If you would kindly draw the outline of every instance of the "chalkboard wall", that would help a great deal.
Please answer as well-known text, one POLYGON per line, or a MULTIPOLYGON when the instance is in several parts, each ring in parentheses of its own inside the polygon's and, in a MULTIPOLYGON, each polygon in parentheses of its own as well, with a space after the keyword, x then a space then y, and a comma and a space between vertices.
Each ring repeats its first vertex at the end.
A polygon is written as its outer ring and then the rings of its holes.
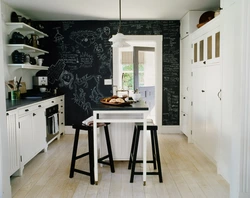
MULTIPOLYGON (((65 93, 65 124, 70 125, 76 122, 80 122, 88 117, 92 114, 92 105, 99 102, 100 98, 112 95, 112 86, 104 85, 104 79, 112 78, 112 52, 111 43, 108 41, 111 36, 117 32, 118 21, 45 21, 39 23, 45 28, 42 30, 50 36, 40 41, 42 47, 50 53, 43 56, 45 65, 51 66, 48 71, 49 83, 51 87, 58 87, 60 92, 65 93)), ((179 33, 179 29, 180 25, 179 21, 122 21, 122 32, 126 35, 163 35, 163 72, 162 76, 163 80, 163 103, 162 105, 163 111, 162 119, 163 125, 179 125, 179 33)))

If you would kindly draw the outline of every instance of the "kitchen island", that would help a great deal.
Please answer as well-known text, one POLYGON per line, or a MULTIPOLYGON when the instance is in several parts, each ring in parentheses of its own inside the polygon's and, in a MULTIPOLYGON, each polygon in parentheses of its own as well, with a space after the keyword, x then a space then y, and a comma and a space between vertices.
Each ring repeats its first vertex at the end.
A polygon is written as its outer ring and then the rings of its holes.
MULTIPOLYGON (((146 143, 147 143, 146 133, 147 117, 149 109, 148 108, 144 101, 140 101, 127 106, 117 106, 101 104, 101 103, 93 107, 93 115, 94 137, 94 153, 95 183, 98 184, 98 163, 97 140, 97 123, 109 122, 112 123, 129 123, 142 122, 144 126, 143 135, 143 184, 146 185, 146 163, 147 147, 146 143)), ((112 132, 112 129, 111 131, 111 140, 112 138, 112 133, 116 133, 116 131, 112 132)), ((130 147, 132 143, 132 140, 128 143, 130 147)), ((134 132, 131 129, 130 133, 134 132)), ((120 138, 123 142, 123 138, 120 137, 120 138)), ((127 158, 128 160, 129 158, 129 154, 127 158)), ((114 150, 114 148, 111 149, 114 150)))

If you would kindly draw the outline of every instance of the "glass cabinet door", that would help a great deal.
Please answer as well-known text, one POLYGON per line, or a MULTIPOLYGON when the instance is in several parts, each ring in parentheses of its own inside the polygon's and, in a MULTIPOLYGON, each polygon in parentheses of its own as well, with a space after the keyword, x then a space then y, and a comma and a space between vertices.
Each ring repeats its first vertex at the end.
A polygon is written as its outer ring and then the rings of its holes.
POLYGON ((220 32, 217 32, 215 35, 215 58, 221 57, 220 56, 220 32))

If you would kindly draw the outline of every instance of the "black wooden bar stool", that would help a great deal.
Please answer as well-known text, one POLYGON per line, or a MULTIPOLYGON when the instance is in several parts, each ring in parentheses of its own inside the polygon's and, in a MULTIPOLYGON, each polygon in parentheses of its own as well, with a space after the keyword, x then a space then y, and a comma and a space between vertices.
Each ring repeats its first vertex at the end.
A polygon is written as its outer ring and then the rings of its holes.
MULTIPOLYGON (((158 126, 156 125, 151 121, 150 120, 147 124, 147 130, 150 130, 151 140, 153 160, 147 160, 147 163, 153 163, 154 168, 155 170, 158 168, 157 172, 147 172, 147 175, 159 175, 159 182, 163 183, 161 165, 160 158, 160 154, 159 150, 158 139, 157 134, 158 126)), ((141 163, 144 161, 142 160, 137 160, 137 155, 139 140, 140 135, 140 131, 143 130, 143 123, 136 123, 134 129, 133 137, 132 142, 130 156, 129 162, 128 169, 131 169, 130 183, 133 183, 134 177, 134 175, 141 175, 144 173, 142 172, 137 172, 135 171, 136 163, 141 163)))
MULTIPOLYGON (((94 155, 93 136, 93 127, 91 126, 82 125, 78 124, 75 124, 72 126, 75 130, 75 135, 73 147, 71 164, 69 177, 71 178, 74 177, 74 172, 77 172, 86 175, 90 176, 90 183, 94 185, 94 155), (82 154, 77 156, 77 152, 79 136, 80 130, 83 130, 88 131, 88 152, 82 154), (75 168, 75 164, 76 160, 86 156, 89 156, 89 172, 75 168)), ((112 173, 114 173, 115 172, 112 152, 110 140, 108 127, 109 123, 106 123, 104 127, 105 134, 107 147, 108 153, 107 155, 102 157, 98 159, 98 163, 103 163, 101 164, 109 165, 112 173), (109 161, 103 161, 108 158, 109 158, 109 161)))

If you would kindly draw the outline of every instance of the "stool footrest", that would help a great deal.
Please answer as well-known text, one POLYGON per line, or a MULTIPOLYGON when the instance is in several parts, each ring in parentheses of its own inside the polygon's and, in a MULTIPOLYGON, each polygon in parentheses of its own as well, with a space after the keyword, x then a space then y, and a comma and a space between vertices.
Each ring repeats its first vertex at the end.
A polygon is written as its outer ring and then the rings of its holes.
POLYGON ((76 161, 78 159, 86 156, 89 155, 89 152, 82 154, 78 156, 76 156, 76 161))
POLYGON ((74 171, 82 174, 90 176, 90 172, 88 172, 81 170, 78 169, 74 169, 74 171))
MULTIPOLYGON (((159 172, 148 172, 145 174, 150 175, 159 175, 159 172)), ((134 172, 134 175, 143 175, 143 172, 134 172)))

